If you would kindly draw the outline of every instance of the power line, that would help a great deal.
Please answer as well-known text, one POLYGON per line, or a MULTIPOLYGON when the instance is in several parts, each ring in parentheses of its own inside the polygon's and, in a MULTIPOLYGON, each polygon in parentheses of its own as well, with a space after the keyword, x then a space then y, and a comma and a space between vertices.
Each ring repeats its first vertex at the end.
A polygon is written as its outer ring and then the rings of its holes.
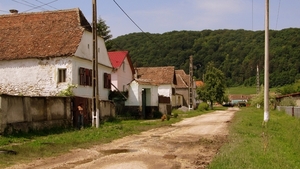
MULTIPOLYGON (((17 3, 25 6, 29 7, 33 8, 31 7, 36 7, 36 5, 29 2, 25 0, 22 0, 22 2, 19 1, 15 0, 11 0, 17 3), (24 4, 23 1, 24 2, 26 2, 24 4)), ((42 10, 46 10, 44 8, 38 7, 41 8, 42 10)))
POLYGON ((147 37, 154 43, 158 46, 160 46, 161 49, 161 46, 157 43, 155 42, 157 41, 155 41, 142 30, 135 22, 122 8, 115 0, 113 0, 115 3, 122 11, 131 21, 132 22, 143 32, 146 37, 147 37))
MULTIPOLYGON (((37 5, 29 2, 25 0, 21 0, 28 4, 33 5, 30 7, 36 7, 37 5)), ((40 9, 44 10, 48 10, 46 9, 41 7, 40 9)))
POLYGON ((279 0, 278 10, 276 24, 276 28, 274 29, 277 29, 277 26, 279 17, 279 13, 281 4, 281 0, 279 0))
POLYGON ((9 13, 11 12, 9 12, 4 10, 0 10, 0 12, 9 13))
POLYGON ((40 8, 44 6, 48 5, 57 1, 58 0, 55 0, 51 1, 47 3, 45 3, 41 5, 34 7, 28 10, 22 12, 27 12, 35 9, 40 8))
POLYGON ((51 8, 56 9, 58 9, 48 4, 45 4, 45 3, 38 0, 35 0, 38 2, 51 8))

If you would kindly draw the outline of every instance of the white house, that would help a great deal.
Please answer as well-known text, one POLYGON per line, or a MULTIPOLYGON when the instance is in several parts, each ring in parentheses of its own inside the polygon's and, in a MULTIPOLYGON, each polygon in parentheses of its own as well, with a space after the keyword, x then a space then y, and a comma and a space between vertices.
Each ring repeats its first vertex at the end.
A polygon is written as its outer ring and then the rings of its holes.
POLYGON ((176 101, 171 99, 175 92, 175 87, 176 81, 175 70, 174 66, 168 66, 166 67, 144 67, 136 68, 136 75, 135 79, 129 85, 128 98, 125 103, 125 106, 130 107, 131 111, 135 110, 139 110, 144 118, 151 116, 152 111, 160 111, 163 113, 170 113, 172 106, 172 102, 176 101))
MULTIPOLYGON (((9 14, 0 16, 0 27, 1 31, 0 38, 0 93, 12 95, 35 96, 56 96, 62 91, 66 90, 71 85, 75 85, 78 87, 73 89, 74 95, 79 97, 92 98, 92 42, 93 44, 91 26, 79 9, 68 9, 70 10, 47 11, 43 12, 25 13, 9 14)), ((103 79, 108 79, 103 76, 109 75, 112 71, 112 67, 107 52, 104 41, 101 37, 98 37, 98 56, 99 94, 99 99, 107 100, 110 88, 104 85, 103 79)))
POLYGON ((112 83, 111 89, 112 91, 116 90, 123 91, 127 91, 128 89, 128 85, 133 79, 134 74, 134 70, 132 62, 130 58, 129 53, 128 51, 114 51, 112 52, 108 52, 108 55, 111 63, 113 67, 113 71, 111 75, 111 85, 112 83))
MULTIPOLYGON (((68 93, 73 92, 71 112, 72 113, 73 125, 77 125, 77 117, 79 113, 77 110, 77 106, 82 104, 85 123, 92 123, 92 108, 93 86, 92 88, 93 46, 92 29, 89 22, 78 8, 74 9, 26 13, 17 13, 5 15, 0 15, 0 80, 0 94, 24 96, 37 96, 48 97, 60 95, 62 93, 68 93)), ((98 71, 99 111, 101 116, 114 116, 114 105, 109 101, 108 97, 110 89, 112 66, 108 56, 104 41, 101 37, 97 37, 98 47, 98 51, 97 55, 98 59, 98 71)))

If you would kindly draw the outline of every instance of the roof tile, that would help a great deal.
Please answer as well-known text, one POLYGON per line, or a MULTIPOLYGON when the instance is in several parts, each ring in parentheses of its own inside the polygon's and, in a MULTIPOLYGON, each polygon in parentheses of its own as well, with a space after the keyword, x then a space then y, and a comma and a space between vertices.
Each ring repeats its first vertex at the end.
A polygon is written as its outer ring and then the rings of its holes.
POLYGON ((91 31, 90 25, 80 10, 77 8, 75 9, 41 12, 0 15, 0 32, 1 30, 0 39, 0 60, 24 59, 27 58, 40 58, 61 56, 74 55, 81 40, 84 29, 91 31))

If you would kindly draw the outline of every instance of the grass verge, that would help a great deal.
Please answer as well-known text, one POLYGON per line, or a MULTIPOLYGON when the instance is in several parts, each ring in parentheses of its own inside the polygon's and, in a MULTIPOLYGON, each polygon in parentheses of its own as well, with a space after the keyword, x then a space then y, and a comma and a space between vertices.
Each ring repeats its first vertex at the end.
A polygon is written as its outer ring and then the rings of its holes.
POLYGON ((300 164, 299 155, 300 157, 300 146, 299 142, 300 134, 300 120, 296 118, 287 115, 283 112, 274 111, 270 111, 270 119, 266 127, 262 127, 263 115, 263 110, 254 108, 243 108, 242 110, 236 113, 231 125, 228 143, 224 145, 211 163, 208 168, 213 169, 222 169, 259 168, 264 169, 299 168, 300 164))
MULTIPOLYGON (((185 118, 191 117, 214 111, 214 110, 203 112, 196 111, 183 112, 175 109, 171 114, 178 114, 177 118, 171 118, 162 122, 160 119, 154 120, 115 120, 111 122, 106 122, 98 128, 90 127, 81 130, 69 129, 54 129, 46 131, 42 131, 26 133, 22 133, 6 136, 0 136, 0 168, 10 166, 19 163, 25 163, 36 159, 53 156, 65 153, 72 149, 79 148, 87 148, 93 145, 107 143, 111 141, 128 135, 141 133, 140 132, 159 127, 169 126, 173 123, 175 123, 185 118), (2 151, 7 150, 9 151, 2 151)), ((225 108, 215 108, 216 110, 225 108)))

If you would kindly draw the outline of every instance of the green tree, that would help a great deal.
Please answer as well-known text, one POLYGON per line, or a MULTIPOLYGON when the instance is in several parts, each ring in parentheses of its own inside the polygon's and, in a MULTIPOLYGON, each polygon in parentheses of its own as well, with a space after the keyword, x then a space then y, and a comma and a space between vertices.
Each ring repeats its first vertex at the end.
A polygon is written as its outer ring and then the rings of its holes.
POLYGON ((213 108, 213 103, 215 102, 222 103, 224 100, 226 96, 225 95, 225 88, 226 90, 225 81, 225 77, 222 71, 214 67, 214 64, 210 62, 207 66, 206 69, 204 76, 204 84, 202 87, 198 88, 197 89, 197 93, 199 97, 199 99, 205 102, 210 102, 210 106, 212 110, 213 108))
POLYGON ((105 20, 104 20, 100 17, 99 16, 97 23, 97 35, 103 38, 105 42, 109 40, 113 37, 110 33, 109 27, 110 29, 110 27, 106 25, 105 20))

